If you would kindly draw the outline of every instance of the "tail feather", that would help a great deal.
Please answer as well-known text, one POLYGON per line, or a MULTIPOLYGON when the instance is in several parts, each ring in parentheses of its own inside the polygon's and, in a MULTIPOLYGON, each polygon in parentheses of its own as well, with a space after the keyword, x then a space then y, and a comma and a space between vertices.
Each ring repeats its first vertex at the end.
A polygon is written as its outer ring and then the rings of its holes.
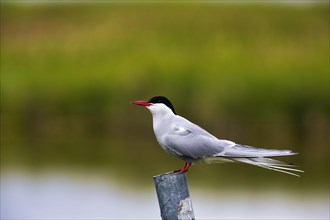
POLYGON ((232 161, 238 162, 245 163, 261 167, 267 169, 276 171, 292 175, 299 177, 299 175, 293 172, 303 172, 305 172, 304 171, 297 169, 291 167, 295 167, 295 165, 286 163, 281 161, 275 160, 270 158, 266 158, 260 157, 258 158, 231 158, 232 161), (293 171, 292 172, 288 172, 291 171, 293 171))
POLYGON ((255 162, 262 163, 266 163, 270 165, 283 166, 292 167, 296 167, 296 165, 281 161, 270 158, 264 157, 258 157, 254 158, 248 158, 251 160, 255 162))
POLYGON ((235 158, 247 158, 245 157, 254 158, 263 158, 267 157, 286 156, 298 154, 295 152, 290 151, 292 150, 285 150, 269 149, 259 148, 251 146, 239 144, 235 144, 235 145, 225 148, 224 150, 214 156, 221 156, 235 158))

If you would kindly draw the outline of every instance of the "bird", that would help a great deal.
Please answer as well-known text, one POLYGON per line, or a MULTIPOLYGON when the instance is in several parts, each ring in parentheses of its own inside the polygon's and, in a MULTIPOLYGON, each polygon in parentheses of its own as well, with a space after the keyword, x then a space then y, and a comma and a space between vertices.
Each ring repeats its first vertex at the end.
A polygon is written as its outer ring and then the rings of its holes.
POLYGON ((165 96, 156 96, 147 101, 139 100, 130 103, 137 105, 146 107, 151 112, 152 116, 153 127, 154 133, 159 144, 166 152, 186 162, 184 167, 173 171, 182 173, 187 172, 192 164, 206 164, 226 162, 236 162, 248 164, 300 177, 297 173, 305 172, 295 168, 295 165, 270 158, 271 157, 295 155, 296 153, 290 150, 265 149, 236 143, 232 141, 223 139, 219 139, 202 128, 183 117, 177 114, 172 103, 165 96))

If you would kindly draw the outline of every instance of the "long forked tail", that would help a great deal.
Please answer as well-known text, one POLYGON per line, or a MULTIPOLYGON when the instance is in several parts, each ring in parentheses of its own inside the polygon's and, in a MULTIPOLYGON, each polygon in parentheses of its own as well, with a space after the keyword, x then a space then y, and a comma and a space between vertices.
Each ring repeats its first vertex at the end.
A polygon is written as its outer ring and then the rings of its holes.
POLYGON ((233 161, 238 162, 245 163, 261 167, 267 169, 276 171, 292 175, 299 177, 301 175, 299 175, 293 172, 305 172, 303 171, 298 169, 292 168, 296 166, 295 165, 287 163, 273 159, 264 157, 257 157, 253 158, 229 158, 233 161))

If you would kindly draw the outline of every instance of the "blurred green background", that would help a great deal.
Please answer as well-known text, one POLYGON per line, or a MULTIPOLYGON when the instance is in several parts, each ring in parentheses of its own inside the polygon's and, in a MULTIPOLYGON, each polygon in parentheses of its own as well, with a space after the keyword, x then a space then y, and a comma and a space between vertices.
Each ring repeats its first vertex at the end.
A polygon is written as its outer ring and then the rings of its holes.
POLYGON ((238 143, 267 148, 291 149, 301 154, 282 159, 296 164, 306 172, 299 178, 246 165, 234 164, 194 165, 188 174, 190 183, 201 188, 224 186, 235 189, 239 188, 258 189, 279 188, 327 192, 329 184, 329 3, 300 5, 272 4, 257 5, 251 4, 101 4, 20 4, 1 3, 1 170, 21 169, 32 173, 45 172, 49 169, 65 170, 69 172, 100 173, 110 176, 120 183, 132 186, 138 183, 151 183, 151 177, 183 166, 183 162, 166 154, 158 145, 153 134, 150 113, 145 109, 131 105, 130 101, 150 98, 156 95, 166 95, 174 104, 179 114, 200 125, 219 138, 232 140, 238 143))

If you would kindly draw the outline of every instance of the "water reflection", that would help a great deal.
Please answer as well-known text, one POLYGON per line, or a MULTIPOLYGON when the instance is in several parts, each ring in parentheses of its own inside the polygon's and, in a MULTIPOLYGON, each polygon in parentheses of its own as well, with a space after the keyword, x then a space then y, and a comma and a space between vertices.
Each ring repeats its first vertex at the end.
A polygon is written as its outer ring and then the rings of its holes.
MULTIPOLYGON (((1 184, 1 219, 160 219, 157 199, 153 188, 142 190, 137 187, 133 189, 126 189, 99 177, 73 176, 69 173, 56 173, 34 176, 19 172, 8 172, 2 173, 1 184)), ((221 193, 216 191, 202 191, 195 188, 190 188, 195 214, 198 219, 296 219, 329 219, 329 195, 313 195, 298 197, 286 192, 276 193, 272 192, 255 194, 241 191, 221 193)))

